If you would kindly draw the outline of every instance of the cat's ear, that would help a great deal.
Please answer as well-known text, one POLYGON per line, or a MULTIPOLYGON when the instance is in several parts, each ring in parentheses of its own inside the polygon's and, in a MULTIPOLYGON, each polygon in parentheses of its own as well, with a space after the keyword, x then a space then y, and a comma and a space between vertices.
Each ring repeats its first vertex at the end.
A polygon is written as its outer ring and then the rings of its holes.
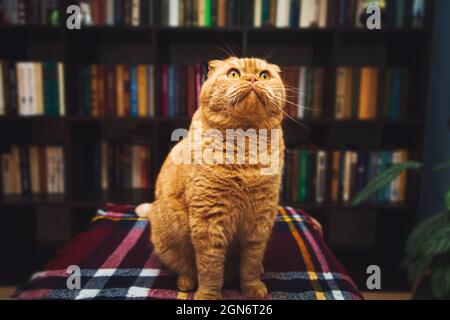
POLYGON ((274 72, 281 73, 281 70, 279 66, 274 64, 270 64, 270 67, 274 72))
POLYGON ((212 60, 208 62, 208 77, 212 74, 222 61, 218 60, 212 60))

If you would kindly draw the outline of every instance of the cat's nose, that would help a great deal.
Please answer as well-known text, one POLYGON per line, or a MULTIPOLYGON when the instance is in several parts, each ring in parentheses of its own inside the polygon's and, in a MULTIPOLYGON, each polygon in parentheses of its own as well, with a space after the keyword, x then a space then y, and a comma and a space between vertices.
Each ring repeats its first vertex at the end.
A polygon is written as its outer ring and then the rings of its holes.
POLYGON ((256 76, 249 76, 248 78, 247 76, 247 81, 251 82, 252 84, 256 82, 257 80, 256 76))

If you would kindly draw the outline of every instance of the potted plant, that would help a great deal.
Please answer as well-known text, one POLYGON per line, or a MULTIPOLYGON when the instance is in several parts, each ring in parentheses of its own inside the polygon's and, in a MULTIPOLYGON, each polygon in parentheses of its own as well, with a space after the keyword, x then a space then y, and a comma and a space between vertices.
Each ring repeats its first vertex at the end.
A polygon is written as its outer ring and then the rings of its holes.
MULTIPOLYGON (((449 189, 442 200, 445 205, 445 210, 430 217, 419 224, 412 231, 407 240, 405 251, 405 256, 401 266, 406 269, 410 281, 413 285, 413 299, 450 299, 450 182, 449 189)), ((367 200, 380 189, 386 186, 392 181, 396 179, 404 170, 411 170, 423 174, 423 163, 412 161, 402 163, 393 165, 382 172, 370 182, 367 185, 352 201, 353 206, 359 205, 367 200)), ((450 168, 450 160, 437 166, 432 170, 434 174, 450 168)))

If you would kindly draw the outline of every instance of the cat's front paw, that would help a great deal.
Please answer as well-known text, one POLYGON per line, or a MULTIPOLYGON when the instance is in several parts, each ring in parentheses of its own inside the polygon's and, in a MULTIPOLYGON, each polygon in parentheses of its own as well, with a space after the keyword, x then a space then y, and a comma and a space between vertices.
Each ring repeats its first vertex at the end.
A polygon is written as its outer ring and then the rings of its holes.
POLYGON ((184 275, 180 275, 177 279, 177 285, 179 290, 185 292, 194 291, 196 285, 196 281, 195 277, 191 276, 184 275))
POLYGON ((220 300, 223 298, 221 293, 219 292, 213 293, 215 292, 209 292, 197 291, 194 297, 195 300, 220 300))
POLYGON ((241 289, 243 293, 247 296, 251 298, 258 299, 262 299, 266 297, 268 293, 267 287, 266 286, 261 280, 257 280, 257 281, 250 283, 245 283, 241 284, 241 289))

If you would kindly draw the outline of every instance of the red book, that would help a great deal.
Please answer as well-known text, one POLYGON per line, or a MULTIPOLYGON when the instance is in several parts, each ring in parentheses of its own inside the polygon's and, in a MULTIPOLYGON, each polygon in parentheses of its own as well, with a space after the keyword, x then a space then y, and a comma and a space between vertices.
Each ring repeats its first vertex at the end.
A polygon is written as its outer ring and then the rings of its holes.
POLYGON ((123 77, 124 87, 124 106, 125 114, 124 112, 125 117, 127 117, 131 116, 131 84, 130 67, 126 64, 123 69, 124 73, 123 77))
POLYGON ((107 103, 106 105, 107 115, 107 116, 112 117, 117 116, 116 109, 116 101, 115 96, 116 98, 115 89, 116 85, 115 74, 115 70, 114 66, 110 65, 106 66, 106 95, 105 99, 107 103))
POLYGON ((162 117, 168 118, 168 69, 168 65, 163 65, 162 67, 161 78, 162 76, 161 83, 161 103, 162 117))
POLYGON ((106 113, 106 106, 107 102, 106 97, 106 77, 105 66, 103 65, 98 65, 98 90, 99 110, 99 114, 97 114, 101 117, 104 117, 106 113))
POLYGON ((197 106, 196 91, 196 76, 195 65, 190 65, 187 67, 186 78, 186 84, 187 104, 187 108, 188 116, 192 116, 193 115, 195 111, 197 106))
POLYGON ((98 11, 99 9, 98 16, 98 20, 99 18, 98 24, 101 25, 105 25, 106 23, 106 0, 97 0, 98 4, 98 11))
POLYGON ((42 194, 46 194, 47 192, 47 167, 46 152, 46 148, 44 147, 39 147, 38 149, 39 165, 38 163, 39 173, 39 177, 40 177, 39 181, 40 185, 39 189, 42 194))

